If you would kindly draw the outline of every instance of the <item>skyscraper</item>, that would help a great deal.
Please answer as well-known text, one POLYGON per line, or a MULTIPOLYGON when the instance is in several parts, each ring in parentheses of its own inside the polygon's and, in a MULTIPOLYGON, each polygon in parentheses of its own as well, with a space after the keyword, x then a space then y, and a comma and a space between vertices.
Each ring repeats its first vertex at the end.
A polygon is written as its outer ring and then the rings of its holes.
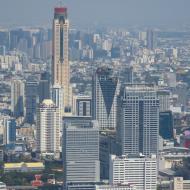
POLYGON ((146 158, 140 155, 130 156, 119 156, 111 155, 110 158, 110 169, 109 174, 110 172, 109 179, 109 183, 112 184, 123 184, 127 183, 132 184, 137 188, 134 189, 139 190, 156 190, 157 188, 157 160, 155 155, 149 156, 151 157, 146 157, 146 158))
POLYGON ((67 18, 67 8, 63 7, 58 7, 60 8, 55 8, 54 12, 53 29, 53 53, 52 57, 53 61, 52 70, 52 81, 53 85, 59 84, 64 90, 63 100, 63 104, 65 108, 64 112, 69 112, 71 111, 72 99, 72 89, 70 85, 70 72, 69 57, 68 52, 69 52, 68 48, 69 28, 69 21, 67 18))
POLYGON ((17 117, 25 115, 24 114, 24 82, 20 80, 13 80, 11 84, 11 110, 13 114, 13 116, 17 117))
POLYGON ((86 125, 77 126, 70 123, 65 123, 63 133, 63 155, 64 169, 65 171, 64 176, 65 174, 64 179, 65 185, 69 184, 70 183, 80 183, 85 182, 83 183, 94 182, 99 182, 100 178, 100 173, 99 150, 99 130, 98 123, 94 121, 92 121, 92 122, 86 125))
POLYGON ((174 135, 172 134, 174 134, 173 129, 174 127, 173 126, 174 124, 173 115, 171 111, 166 111, 164 112, 160 112, 159 117, 159 134, 163 139, 167 139, 169 140, 173 139, 174 135))
POLYGON ((55 158, 59 158, 60 150, 60 134, 61 120, 59 108, 57 107, 56 106, 51 99, 45 99, 42 103, 38 109, 37 114, 37 149, 39 153, 44 154, 52 154, 55 158))
POLYGON ((151 50, 154 50, 156 47, 156 38, 155 31, 150 29, 147 31, 147 48, 151 50))
POLYGON ((159 111, 162 112, 169 111, 170 109, 170 91, 168 90, 161 89, 157 91, 158 98, 160 103, 160 107, 159 111))
POLYGON ((26 82, 25 83, 25 121, 28 123, 32 124, 34 123, 36 118, 36 114, 38 99, 38 83, 39 82, 30 80, 26 82))
POLYGON ((116 138, 116 132, 110 131, 104 131, 100 133, 100 176, 101 180, 105 180, 109 179, 109 162, 110 154, 119 155, 121 154, 121 150, 119 148, 119 144, 116 138))
POLYGON ((92 100, 90 96, 84 96, 80 95, 78 96, 74 96, 73 101, 73 111, 74 115, 81 116, 86 116, 90 117, 91 115, 92 110, 91 106, 92 104, 92 100))
POLYGON ((3 143, 6 145, 11 143, 15 143, 16 139, 16 123, 15 119, 7 118, 5 118, 4 121, 4 126, 3 139, 3 143))
POLYGON ((121 129, 120 133, 121 137, 122 153, 123 155, 130 154, 136 154, 141 153, 147 156, 151 154, 158 154, 158 147, 159 125, 159 101, 157 97, 157 93, 155 88, 151 85, 132 84, 126 86, 124 90, 124 94, 122 99, 120 125, 121 123, 121 129))
POLYGON ((41 77, 39 83, 39 103, 43 103, 41 102, 45 99, 49 99, 50 97, 50 76, 48 72, 45 72, 41 74, 41 77))
POLYGON ((112 70, 108 68, 104 67, 100 68, 98 68, 93 78, 92 97, 92 107, 93 119, 98 120, 100 128, 109 129, 116 129, 116 125, 117 121, 116 119, 117 113, 117 95, 119 94, 119 90, 120 86, 118 78, 112 76, 112 70))

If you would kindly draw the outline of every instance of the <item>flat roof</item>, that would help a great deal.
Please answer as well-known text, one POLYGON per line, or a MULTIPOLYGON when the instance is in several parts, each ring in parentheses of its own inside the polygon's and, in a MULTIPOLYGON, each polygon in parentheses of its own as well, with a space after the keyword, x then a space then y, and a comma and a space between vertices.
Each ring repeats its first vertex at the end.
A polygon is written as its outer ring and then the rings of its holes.
POLYGON ((19 168, 24 167, 24 166, 28 168, 39 167, 44 167, 44 166, 43 162, 39 162, 27 163, 22 162, 20 163, 5 163, 4 165, 4 169, 19 168))

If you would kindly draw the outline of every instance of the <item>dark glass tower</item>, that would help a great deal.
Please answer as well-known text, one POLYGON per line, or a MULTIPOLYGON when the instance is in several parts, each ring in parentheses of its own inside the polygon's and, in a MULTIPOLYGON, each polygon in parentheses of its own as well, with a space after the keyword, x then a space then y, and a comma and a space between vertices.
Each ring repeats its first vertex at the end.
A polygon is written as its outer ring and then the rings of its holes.
POLYGON ((111 69, 104 67, 100 68, 98 68, 93 78, 92 99, 92 106, 93 118, 99 121, 100 128, 107 128, 114 129, 116 128, 116 124, 117 104, 117 96, 119 92, 119 81, 117 77, 113 77, 111 69))
POLYGON ((33 124, 35 120, 36 113, 38 100, 38 82, 34 81, 27 81, 25 84, 25 105, 26 109, 25 114, 25 121, 28 123, 33 124))
POLYGON ((41 78, 39 84, 39 103, 43 103, 41 102, 45 99, 49 99, 50 97, 50 74, 47 72, 45 72, 41 74, 41 78))
POLYGON ((173 139, 173 116, 171 111, 167 111, 165 112, 160 112, 159 117, 159 132, 160 136, 164 139, 173 139))

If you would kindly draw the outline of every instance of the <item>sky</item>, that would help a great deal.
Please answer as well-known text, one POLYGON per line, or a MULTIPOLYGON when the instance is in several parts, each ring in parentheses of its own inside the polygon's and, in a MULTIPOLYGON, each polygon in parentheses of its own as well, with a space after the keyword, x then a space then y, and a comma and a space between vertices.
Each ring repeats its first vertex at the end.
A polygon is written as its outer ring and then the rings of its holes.
MULTIPOLYGON (((174 26, 176 25, 190 23, 190 0, 63 0, 63 4, 68 7, 68 11, 70 21, 72 26, 75 27, 81 28, 93 26, 115 26, 119 27, 136 26, 174 26)), ((0 26, 40 26, 51 26, 53 15, 53 8, 57 5, 59 5, 58 0, 0 0, 0 26)))

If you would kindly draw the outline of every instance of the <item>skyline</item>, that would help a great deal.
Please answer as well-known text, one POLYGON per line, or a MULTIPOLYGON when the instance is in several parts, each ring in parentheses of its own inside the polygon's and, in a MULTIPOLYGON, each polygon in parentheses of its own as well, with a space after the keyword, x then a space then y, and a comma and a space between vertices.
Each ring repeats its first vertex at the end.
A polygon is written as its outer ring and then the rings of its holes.
MULTIPOLYGON (((110 27, 116 27, 141 26, 177 26, 189 23, 190 19, 190 13, 188 9, 190 6, 190 1, 184 0, 179 1, 177 0, 173 0, 172 2, 168 0, 154 0, 156 1, 148 0, 144 0, 141 2, 138 0, 117 0, 117 2, 114 0, 98 0, 94 1, 90 0, 81 0, 77 2, 74 0, 65 0, 62 5, 68 7, 68 14, 71 21, 71 27, 75 27, 80 28, 96 26, 103 27, 101 26, 110 27)), ((53 8, 59 5, 58 0, 32 0, 27 1, 23 0, 1 0, 0 13, 0 27, 33 26, 51 26, 52 22, 53 8), (7 10, 10 10, 8 15, 7 10)))
POLYGON ((0 189, 28 189, 83 190, 190 190, 190 44, 190 0, 0 0, 0 175, 0 189))

